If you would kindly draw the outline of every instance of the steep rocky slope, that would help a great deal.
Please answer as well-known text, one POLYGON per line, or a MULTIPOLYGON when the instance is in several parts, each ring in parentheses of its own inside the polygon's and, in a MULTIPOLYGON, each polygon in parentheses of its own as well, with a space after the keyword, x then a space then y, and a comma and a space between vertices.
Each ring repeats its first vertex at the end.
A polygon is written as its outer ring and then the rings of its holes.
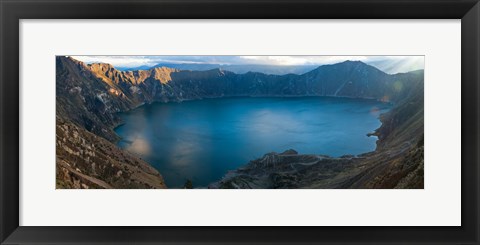
MULTIPOLYGON (((415 139, 406 139, 405 131, 411 132, 416 137, 423 134, 423 96, 416 98, 415 94, 423 87, 423 71, 391 75, 358 61, 348 61, 332 65, 321 66, 302 75, 289 74, 285 75, 270 75, 253 72, 237 74, 219 69, 204 71, 189 71, 158 67, 149 70, 129 71, 120 71, 108 64, 85 64, 69 57, 59 56, 56 60, 57 162, 57 186, 64 188, 93 187, 111 188, 158 188, 165 187, 161 175, 140 159, 117 148, 114 144, 118 138, 112 129, 121 122, 116 113, 130 110, 145 103, 178 101, 229 96, 336 96, 374 99, 392 102, 397 106, 391 112, 382 117, 383 126, 375 133, 380 137, 377 151, 368 156, 348 157, 337 159, 316 155, 324 165, 312 164, 316 161, 303 162, 304 155, 268 153, 267 158, 282 159, 287 155, 292 169, 288 171, 264 170, 280 176, 274 177, 288 186, 282 178, 290 178, 287 172, 298 171, 297 175, 306 181, 310 178, 299 175, 302 171, 321 174, 327 185, 318 182, 304 183, 303 187, 385 187, 394 185, 375 179, 379 176, 398 173, 406 160, 399 160, 392 156, 403 155, 407 150, 402 146, 406 141, 415 146, 415 139), (82 136, 88 144, 98 146, 97 151, 103 151, 104 157, 96 160, 94 168, 88 157, 79 153, 80 149, 65 148, 62 142, 72 138, 64 132, 64 124, 82 136), (361 169, 370 168, 377 175, 362 178, 361 169), (391 157, 380 154, 383 147, 391 157), (122 157, 111 157, 106 157, 113 153, 122 157), (422 99, 421 104, 411 102, 422 99), (295 158, 302 160, 296 165, 295 158), (394 150, 403 154, 392 154, 394 150), (409 115, 414 111, 418 112, 414 115, 409 115)), ((264 188, 282 187, 262 180, 264 188)), ((416 159, 420 153, 413 152, 411 158, 416 159)), ((261 164, 255 164, 256 168, 262 167, 269 168, 261 164)), ((239 183, 232 182, 230 186, 233 187, 239 183)), ((226 187, 230 184, 220 185, 215 187, 226 187)), ((244 176, 255 176, 247 172, 244 176)), ((408 174, 413 171, 403 171, 408 174)), ((401 178, 404 184, 405 176, 401 178)), ((410 185, 411 181, 403 185, 410 185)))
POLYGON ((149 189, 152 188, 166 188, 162 176, 152 167, 147 163, 135 156, 120 149, 110 142, 101 137, 97 136, 74 124, 57 117, 56 134, 57 188, 80 188, 84 189, 95 188, 114 188, 118 189, 139 188, 149 189))

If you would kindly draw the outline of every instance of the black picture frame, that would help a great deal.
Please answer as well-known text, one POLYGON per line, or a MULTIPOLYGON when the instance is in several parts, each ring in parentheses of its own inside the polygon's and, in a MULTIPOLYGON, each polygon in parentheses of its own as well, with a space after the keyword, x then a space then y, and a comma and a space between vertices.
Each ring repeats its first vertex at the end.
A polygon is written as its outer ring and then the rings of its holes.
POLYGON ((116 1, 104 0, 93 1, 89 0, 0 0, 1 29, 0 89, 1 97, 0 120, 0 173, 1 177, 0 196, 0 240, 1 244, 128 244, 137 243, 188 244, 192 243, 215 244, 299 244, 304 243, 323 244, 480 244, 479 231, 479 157, 478 149, 479 131, 479 84, 480 6, 477 0, 303 0, 299 1, 291 0, 223 0, 120 0, 116 1), (461 175, 461 226, 457 227, 27 227, 19 226, 19 72, 19 19, 161 19, 171 19, 375 19, 461 19, 461 73, 462 79, 461 90, 462 102, 461 119, 462 164, 461 175))

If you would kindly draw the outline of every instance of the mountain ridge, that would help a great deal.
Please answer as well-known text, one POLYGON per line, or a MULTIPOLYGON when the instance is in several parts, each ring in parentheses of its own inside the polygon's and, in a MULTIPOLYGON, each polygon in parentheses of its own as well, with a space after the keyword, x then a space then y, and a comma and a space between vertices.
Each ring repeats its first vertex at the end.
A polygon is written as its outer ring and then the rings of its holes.
POLYGON ((57 85, 57 98, 67 104, 71 104, 68 117, 86 128, 110 140, 117 138, 109 127, 115 126, 119 120, 114 113, 129 110, 145 103, 178 101, 206 98, 238 96, 331 96, 373 99, 395 103, 399 98, 403 98, 413 85, 408 83, 404 78, 410 76, 401 74, 389 75, 360 61, 348 61, 331 65, 324 65, 302 75, 289 74, 285 75, 270 75, 262 73, 251 72, 244 74, 237 74, 219 69, 204 71, 186 71, 168 68, 155 68, 148 70, 123 72, 119 71, 109 64, 86 64, 69 57, 57 57, 57 68, 60 74, 68 73, 71 78, 63 78, 57 75, 57 80, 65 81, 57 85), (77 106, 84 110, 77 110, 73 107, 71 96, 77 96, 77 106), (89 121, 96 121, 96 125, 101 125, 107 132, 97 129, 89 121), (401 92, 395 86, 395 82, 399 82, 401 92), (78 93, 72 93, 72 89, 78 93))

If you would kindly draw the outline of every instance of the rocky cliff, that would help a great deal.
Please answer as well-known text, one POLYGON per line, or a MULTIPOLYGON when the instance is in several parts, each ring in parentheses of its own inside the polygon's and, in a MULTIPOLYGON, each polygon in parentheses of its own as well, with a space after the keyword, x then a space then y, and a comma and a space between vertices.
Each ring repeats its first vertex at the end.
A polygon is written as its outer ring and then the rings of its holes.
MULTIPOLYGON (((407 141, 402 138, 403 130, 412 130, 407 121, 415 120, 420 125, 419 118, 412 119, 410 114, 413 109, 422 109, 416 116, 423 118, 423 93, 421 97, 422 105, 411 103, 414 94, 421 88, 423 92, 423 71, 391 75, 358 61, 348 61, 331 65, 324 65, 304 74, 270 75, 254 72, 238 74, 220 69, 215 69, 204 71, 189 71, 163 67, 156 67, 149 70, 127 71, 120 71, 108 64, 85 64, 69 57, 59 56, 56 60, 56 80, 57 141, 63 141, 58 132, 62 131, 61 125, 70 125, 77 128, 84 135, 92 135, 98 138, 86 137, 90 140, 102 140, 102 147, 113 151, 123 152, 113 144, 119 137, 113 132, 113 128, 120 123, 117 112, 127 111, 146 103, 177 101, 230 96, 336 96, 374 99, 391 102, 397 105, 392 111, 398 112, 382 116, 383 126, 376 133, 380 138, 378 150, 389 144, 396 146, 407 141)), ((82 174, 89 176, 93 174, 112 187, 138 187, 138 181, 144 186, 156 188, 164 186, 162 177, 150 168, 143 167, 146 163, 129 154, 130 161, 138 162, 143 166, 140 171, 146 175, 159 177, 153 182, 141 182, 141 178, 131 179, 122 173, 134 173, 131 167, 119 174, 121 180, 115 180, 111 170, 105 177, 91 171, 91 163, 81 165, 79 169, 82 174)), ((355 157, 341 159, 343 169, 354 168, 355 164, 361 161, 355 157)), ((62 179, 62 171, 76 169, 64 167, 57 172, 57 183, 71 183, 62 179)), ((57 159, 57 166, 66 166, 63 162, 73 165, 72 160, 68 161, 64 159, 57 159)), ((57 156, 69 152, 57 144, 57 156)), ((123 165, 127 161, 116 159, 109 159, 123 165)), ((338 161, 327 157, 321 157, 323 161, 338 161)), ((424 129, 417 129, 415 136, 422 134, 424 129)), ((107 164, 104 159, 94 165, 107 164)), ((282 158, 285 154, 269 154, 282 158)), ((269 184, 265 184, 264 188, 275 188, 269 184)), ((292 165, 295 171, 300 166, 292 165)), ((225 188, 227 185, 212 185, 225 188)), ((296 155, 301 159, 306 156, 296 155)), ((353 182, 349 185, 355 187, 353 182)), ((313 171, 318 173, 320 169, 313 171)))

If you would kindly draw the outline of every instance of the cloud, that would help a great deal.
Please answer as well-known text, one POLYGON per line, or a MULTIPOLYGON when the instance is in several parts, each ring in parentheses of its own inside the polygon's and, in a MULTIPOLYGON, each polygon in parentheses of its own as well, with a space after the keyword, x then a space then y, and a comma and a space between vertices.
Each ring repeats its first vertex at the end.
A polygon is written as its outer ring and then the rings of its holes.
POLYGON ((112 66, 127 67, 132 67, 145 65, 149 66, 150 65, 156 65, 154 64, 156 63, 149 58, 144 56, 72 56, 73 58, 84 62, 89 64, 92 63, 108 63, 114 65, 112 66))
POLYGON ((387 73, 394 74, 396 73, 407 72, 415 70, 424 69, 424 56, 396 56, 392 57, 388 57, 383 59, 372 60, 365 62, 379 69, 387 73))
POLYGON ((336 63, 341 62, 347 60, 363 60, 368 59, 364 56, 239 56, 246 61, 250 61, 250 63, 260 64, 267 65, 265 64, 272 65, 319 65, 336 63))

